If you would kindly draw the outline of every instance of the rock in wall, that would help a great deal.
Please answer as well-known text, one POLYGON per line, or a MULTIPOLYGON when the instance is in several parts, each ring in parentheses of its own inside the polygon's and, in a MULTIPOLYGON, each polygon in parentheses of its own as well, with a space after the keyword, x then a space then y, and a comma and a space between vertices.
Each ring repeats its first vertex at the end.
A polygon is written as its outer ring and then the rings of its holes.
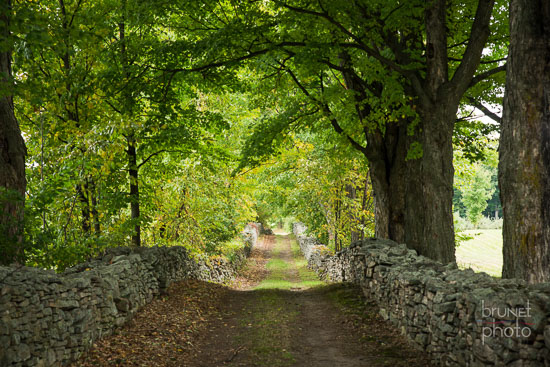
POLYGON ((521 280, 500 279, 470 270, 458 270, 455 264, 443 265, 418 254, 404 245, 389 240, 371 239, 358 242, 338 253, 332 255, 324 245, 320 245, 304 234, 305 228, 301 225, 294 225, 294 232, 310 267, 323 279, 331 281, 343 281, 358 283, 367 297, 377 302, 382 316, 393 323, 418 347, 430 354, 435 364, 443 366, 550 366, 550 283, 530 285, 521 280))
POLYGON ((257 241, 258 230, 249 224, 242 234, 245 245, 240 253, 236 254, 232 262, 222 259, 210 260, 206 258, 192 259, 184 247, 119 248, 109 249, 103 256, 71 268, 61 274, 45 270, 23 267, 0 267, 0 366, 60 366, 76 359, 100 337, 111 334, 114 329, 131 319, 139 309, 173 282, 189 278, 208 281, 223 282, 231 279, 257 241))

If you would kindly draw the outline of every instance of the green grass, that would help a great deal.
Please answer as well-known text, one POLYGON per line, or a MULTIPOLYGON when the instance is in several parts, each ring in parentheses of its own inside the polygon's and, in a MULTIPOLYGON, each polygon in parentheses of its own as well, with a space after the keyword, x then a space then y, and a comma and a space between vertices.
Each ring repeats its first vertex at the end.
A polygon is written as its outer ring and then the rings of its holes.
POLYGON ((265 265, 269 271, 269 275, 254 288, 257 289, 275 289, 310 288, 326 284, 319 280, 315 273, 307 268, 307 263, 303 256, 295 239, 291 236, 291 249, 292 259, 289 260, 278 257, 287 245, 286 241, 281 236, 277 236, 275 245, 272 253, 274 257, 265 265))
POLYGON ((299 271, 296 267, 296 254, 292 250, 292 258, 288 259, 285 254, 288 244, 282 236, 276 236, 271 258, 266 265, 269 275, 253 289, 260 294, 253 307, 249 307, 254 310, 250 320, 246 318, 243 322, 256 327, 250 327, 244 335, 238 337, 242 338, 241 343, 252 342, 250 352, 255 358, 257 365, 275 367, 286 367, 295 364, 295 357, 290 353, 292 336, 289 332, 299 313, 294 303, 289 304, 279 290, 287 290, 304 286, 296 276, 299 271))
POLYGON ((261 283, 257 285, 254 289, 258 290, 273 289, 284 289, 288 290, 292 288, 296 288, 297 287, 296 283, 291 282, 283 279, 264 279, 261 283))
POLYGON ((266 266, 267 269, 273 272, 278 271, 282 272, 287 270, 290 266, 289 263, 279 258, 273 258, 275 259, 270 259, 266 266))
POLYGON ((456 250, 457 265, 461 268, 470 268, 476 271, 482 271, 497 277, 501 277, 502 261, 502 229, 481 229, 477 230, 469 230, 461 232, 474 237, 473 239, 463 242, 456 250))

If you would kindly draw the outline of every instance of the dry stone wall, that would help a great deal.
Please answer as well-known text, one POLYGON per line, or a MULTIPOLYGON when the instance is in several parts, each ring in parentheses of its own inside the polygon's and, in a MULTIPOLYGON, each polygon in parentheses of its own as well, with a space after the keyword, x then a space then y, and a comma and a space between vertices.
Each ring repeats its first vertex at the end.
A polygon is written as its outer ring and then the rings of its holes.
POLYGON ((523 366, 527 367, 550 366, 550 283, 528 285, 524 281, 494 278, 484 273, 475 273, 471 270, 460 270, 453 264, 445 266, 418 254, 404 245, 389 240, 371 239, 358 242, 338 253, 332 255, 325 246, 317 243, 306 235, 304 225, 296 224, 293 230, 311 268, 324 280, 354 282, 359 284, 367 297, 377 302, 382 316, 393 323, 418 347, 430 354, 435 364, 443 366, 523 366))
POLYGON ((151 301, 154 296, 162 292, 173 282, 190 278, 208 281, 223 282, 231 279, 256 242, 258 235, 258 226, 248 225, 243 233, 244 248, 231 262, 223 259, 192 259, 184 247, 120 248, 110 249, 101 257, 74 267, 61 274, 39 269, 23 267, 0 267, 0 366, 61 366, 75 360, 99 338, 111 334, 114 329, 131 319, 141 307, 151 301))

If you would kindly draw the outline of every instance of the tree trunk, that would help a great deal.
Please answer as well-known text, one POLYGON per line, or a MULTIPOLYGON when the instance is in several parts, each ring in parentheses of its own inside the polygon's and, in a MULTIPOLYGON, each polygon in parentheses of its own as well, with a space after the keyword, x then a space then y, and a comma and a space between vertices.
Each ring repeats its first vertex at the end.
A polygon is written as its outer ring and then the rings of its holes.
POLYGON ((368 189, 370 178, 370 171, 368 171, 364 181, 362 197, 361 213, 361 225, 362 227, 360 240, 363 241, 365 238, 365 230, 364 230, 366 223, 366 219, 364 214, 366 210, 367 206, 368 196, 368 189))
POLYGON ((510 9, 510 47, 507 68, 507 75, 500 143, 499 172, 499 181, 500 195, 503 208, 503 278, 520 278, 532 283, 550 281, 550 78, 550 4, 546 1, 511 0, 510 9))
POLYGON ((444 263, 455 261, 454 233, 452 211, 453 183, 453 165, 452 133, 460 98, 451 99, 453 91, 449 91, 446 24, 446 0, 434 0, 426 9, 425 16, 426 38, 426 76, 422 91, 416 90, 421 122, 416 129, 416 136, 411 138, 421 146, 422 150, 415 159, 410 160, 410 188, 407 195, 406 242, 420 254, 444 263))
MULTIPOLYGON (((362 79, 352 66, 352 59, 346 51, 339 54, 339 65, 330 66, 342 72, 346 88, 355 92, 357 114, 364 127, 367 145, 362 146, 343 130, 334 117, 330 120, 334 129, 348 139, 355 148, 363 152, 369 161, 375 201, 376 236, 394 239, 416 249, 421 254, 444 263, 453 262, 455 258, 452 200, 453 195, 452 134, 459 104, 466 91, 477 83, 502 70, 498 67, 476 75, 483 51, 490 32, 489 25, 495 0, 479 0, 464 52, 458 65, 449 76, 449 43, 447 18, 450 10, 448 0, 433 0, 426 3, 424 18, 425 33, 421 42, 417 42, 426 60, 421 72, 411 70, 410 66, 418 60, 411 56, 410 48, 416 42, 404 42, 406 32, 380 33, 395 57, 386 59, 382 54, 377 54, 377 58, 383 59, 382 66, 393 72, 399 72, 408 81, 403 84, 404 94, 409 97, 413 108, 417 109, 421 121, 417 129, 415 141, 422 150, 416 159, 400 162, 401 157, 406 157, 412 138, 387 131, 393 124, 387 124, 385 132, 368 128, 365 122, 373 108, 367 102, 367 95, 382 98, 384 88, 383 81, 367 81, 362 79), (398 143, 391 144, 391 136, 399 138, 398 143)), ((398 126, 401 133, 407 129, 407 123, 398 126)), ((352 31, 346 30, 346 37, 352 31)))
MULTIPOLYGON (((358 148, 356 144, 352 144, 364 154, 368 161, 373 193, 375 220, 375 236, 379 238, 388 238, 400 243, 406 242, 405 218, 405 200, 409 184, 410 164, 406 161, 407 149, 407 135, 406 130, 407 122, 404 120, 394 124, 387 124, 385 134, 378 130, 365 132, 367 140, 367 146, 358 148)), ((337 132, 342 133, 340 129, 334 128, 337 132)))
POLYGON ((446 22, 448 7, 447 0, 435 0, 428 3, 425 14, 426 39, 425 43, 426 65, 426 75, 423 81, 418 75, 406 74, 412 83, 406 92, 417 103, 421 122, 416 131, 416 140, 422 147, 421 157, 410 162, 409 188, 407 192, 406 239, 407 244, 429 258, 445 263, 455 262, 454 229, 452 211, 453 183, 453 158, 452 137, 456 115, 460 101, 465 92, 475 83, 474 76, 479 65, 483 49, 490 32, 489 27, 494 0, 478 0, 475 18, 472 24, 467 47, 459 66, 449 78, 449 68, 447 26, 446 22))
POLYGON ((391 209, 389 203, 389 188, 385 178, 386 174, 385 170, 377 170, 371 162, 371 176, 373 191, 375 225, 375 236, 379 238, 393 239, 390 233, 390 215, 391 209))
MULTIPOLYGON (((61 56, 65 80, 65 86, 67 91, 67 95, 73 95, 74 100, 67 100, 59 94, 60 104, 65 104, 66 118, 70 121, 74 121, 77 128, 81 128, 81 123, 78 111, 78 99, 77 94, 73 93, 73 86, 70 81, 71 79, 72 66, 71 51, 73 47, 70 36, 71 31, 70 18, 67 13, 64 0, 58 0, 58 4, 62 15, 62 27, 64 31, 63 37, 64 45, 64 52, 61 56)), ((85 236, 89 236, 91 231, 91 213, 88 187, 87 180, 83 180, 83 182, 75 185, 75 189, 81 208, 81 216, 82 214, 81 227, 85 236)), ((86 148, 80 147, 78 149, 74 143, 70 145, 72 150, 76 148, 85 154, 86 148)))
POLYGON ((127 137, 128 145, 127 151, 129 162, 130 195, 131 214, 131 218, 135 223, 134 231, 132 235, 132 246, 141 246, 141 235, 140 237, 141 227, 139 223, 140 215, 140 204, 139 191, 138 170, 137 161, 136 142, 134 134, 127 137))
MULTIPOLYGON (((22 246, 23 238, 23 227, 24 205, 26 187, 25 164, 26 147, 15 115, 11 92, 12 86, 11 75, 11 52, 3 50, 0 54, 0 89, 4 92, 0 96, 0 249, 2 253, 0 262, 7 264, 14 262, 24 263, 25 257, 24 250, 22 246)), ((11 4, 9 0, 3 0, 0 4, 0 33, 4 42, 10 38, 9 21, 9 15, 11 11, 11 4)))
POLYGON ((89 201, 88 196, 87 184, 76 184, 76 191, 81 205, 82 223, 82 230, 85 235, 89 235, 91 227, 90 224, 90 205, 89 201))
MULTIPOLYGON (((407 169, 405 160, 407 152, 406 141, 407 120, 401 120, 395 123, 388 123, 384 133, 378 129, 372 129, 364 125, 364 132, 367 143, 366 147, 361 146, 348 136, 353 146, 364 154, 369 163, 375 208, 375 236, 381 238, 388 238, 401 243, 405 240, 404 216, 405 212, 405 199, 407 180, 407 169)), ((366 102, 368 93, 365 88, 366 83, 359 77, 351 67, 351 56, 346 52, 341 52, 339 56, 342 73, 347 88, 356 92, 356 109, 359 119, 363 124, 372 110, 370 105, 366 102)), ((379 83, 372 83, 370 91, 380 98, 384 87, 379 83)), ((343 130, 333 120, 333 126, 338 133, 343 134, 343 130)))
POLYGON ((98 195, 97 191, 96 186, 93 180, 92 180, 89 186, 90 186, 91 206, 91 212, 93 219, 94 226, 94 230, 96 235, 99 235, 101 230, 100 226, 99 215, 97 207, 98 203, 97 202, 97 195, 98 195))
POLYGON ((339 235, 340 227, 339 229, 340 215, 340 205, 341 201, 340 200, 340 195, 341 191, 339 188, 337 192, 337 197, 335 207, 335 234, 334 239, 335 247, 335 251, 339 251, 340 250, 339 245, 339 235))
POLYGON ((350 200, 350 205, 347 209, 349 213, 350 219, 350 244, 360 240, 361 234, 357 229, 357 227, 360 223, 360 221, 356 211, 355 202, 357 198, 357 195, 355 182, 350 183, 345 183, 345 189, 346 195, 350 200))
POLYGON ((455 261, 454 227, 452 211, 453 183, 454 170, 452 163, 453 154, 452 139, 453 125, 456 114, 456 109, 430 108, 429 113, 423 114, 422 128, 418 138, 422 146, 422 156, 408 161, 410 171, 406 202, 406 242, 408 246, 418 251, 418 253, 446 264, 455 261))
POLYGON ((319 206, 321 207, 327 226, 327 233, 328 239, 327 244, 328 244, 332 241, 333 241, 335 234, 335 227, 336 227, 331 218, 332 218, 331 212, 330 203, 328 205, 324 204, 320 199, 319 201, 319 206))
MULTIPOLYGON (((129 163, 128 169, 129 173, 130 193, 131 219, 135 223, 134 230, 132 234, 132 245, 137 247, 141 246, 141 227, 139 222, 140 218, 140 207, 139 188, 137 156, 136 145, 137 143, 134 130, 130 130, 126 137, 128 145, 127 152, 129 163)), ((129 60, 126 45, 126 27, 125 20, 127 2, 122 0, 121 8, 123 9, 122 16, 122 21, 118 24, 119 30, 119 35, 120 53, 123 76, 125 81, 130 80, 129 65, 129 60)), ((131 118, 133 102, 127 87, 123 91, 124 100, 125 104, 123 108, 123 118, 131 118)))
POLYGON ((409 183, 409 168, 406 159, 407 150, 406 121, 402 120, 397 123, 388 124, 384 137, 378 132, 379 137, 370 136, 369 140, 375 152, 369 150, 367 158, 371 164, 370 172, 374 194, 375 212, 375 236, 381 238, 388 238, 400 243, 406 242, 405 216, 405 200, 409 183), (372 143, 377 141, 381 141, 377 145, 372 143))

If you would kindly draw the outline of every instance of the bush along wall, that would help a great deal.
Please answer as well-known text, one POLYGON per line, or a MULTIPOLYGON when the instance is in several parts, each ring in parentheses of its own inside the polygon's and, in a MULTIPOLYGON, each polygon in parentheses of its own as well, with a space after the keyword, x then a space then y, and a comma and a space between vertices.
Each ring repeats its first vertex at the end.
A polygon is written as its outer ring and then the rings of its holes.
POLYGON ((99 338, 111 334, 114 329, 131 319, 140 308, 151 301, 154 296, 162 292, 173 282, 190 278, 208 281, 223 282, 231 279, 257 241, 258 233, 257 226, 248 225, 242 235, 245 245, 240 253, 233 257, 232 263, 226 260, 208 261, 204 258, 192 259, 184 247, 120 248, 110 249, 101 257, 68 269, 62 274, 34 268, 20 267, 0 267, 0 366, 61 366, 75 360, 99 338))
POLYGON ((418 254, 404 245, 389 240, 371 239, 358 242, 336 254, 330 254, 324 246, 306 236, 304 225, 296 224, 293 230, 310 267, 324 280, 354 282, 360 285, 367 298, 376 301, 382 316, 393 323, 418 347, 430 354, 435 364, 443 366, 523 366, 527 367, 550 366, 550 283, 530 285, 521 280, 499 279, 483 273, 475 273, 471 270, 459 270, 454 263, 446 266, 418 254))

